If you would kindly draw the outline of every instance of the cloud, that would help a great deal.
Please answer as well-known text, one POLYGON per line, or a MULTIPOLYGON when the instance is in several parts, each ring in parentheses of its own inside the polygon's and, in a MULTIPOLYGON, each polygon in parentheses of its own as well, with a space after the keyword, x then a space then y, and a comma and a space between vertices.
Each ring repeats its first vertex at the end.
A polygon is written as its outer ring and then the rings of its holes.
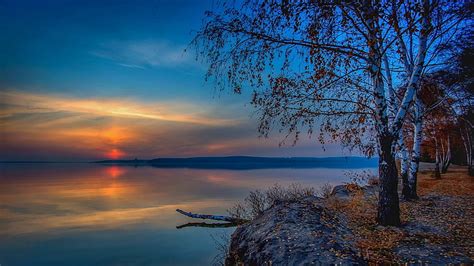
POLYGON ((67 114, 68 117, 80 114, 87 115, 92 115, 98 117, 111 117, 135 119, 155 120, 180 123, 188 123, 212 126, 217 126, 237 123, 240 121, 234 119, 218 118, 211 116, 211 111, 200 105, 184 102, 154 102, 153 104, 136 101, 113 98, 91 99, 72 98, 60 96, 9 91, 2 91, 0 94, 0 118, 19 116, 26 114, 38 116, 45 114, 51 119, 56 122, 60 122, 62 117, 67 114))
POLYGON ((114 41, 103 43, 99 49, 91 52, 94 55, 98 57, 113 61, 117 64, 124 67, 144 69, 148 67, 166 67, 191 66, 194 64, 194 60, 189 54, 185 53, 186 45, 175 44, 162 40, 143 40, 141 41, 114 41))
POLYGON ((136 100, 127 100, 116 98, 75 98, 49 94, 29 93, 9 90, 0 92, 0 160, 75 160, 80 159, 84 160, 108 158, 152 157, 164 154, 171 155, 184 154, 180 147, 191 147, 185 150, 190 153, 204 150, 208 144, 225 141, 231 136, 230 132, 237 132, 243 122, 234 113, 232 117, 217 113, 215 107, 180 101, 171 102, 157 101, 152 103, 136 100), (215 132, 221 132, 217 136, 215 132))
POLYGON ((278 144, 283 136, 276 134, 270 139, 257 138, 256 121, 249 119, 240 105, 228 105, 224 108, 219 105, 194 103, 182 101, 162 101, 150 102, 137 100, 116 98, 78 98, 59 95, 11 91, 0 91, 0 160, 91 160, 121 158, 141 158, 202 156, 243 155, 274 156, 292 156, 339 155, 341 150, 327 145, 328 153, 324 152, 315 140, 301 139, 296 148, 290 146, 279 148, 278 144))

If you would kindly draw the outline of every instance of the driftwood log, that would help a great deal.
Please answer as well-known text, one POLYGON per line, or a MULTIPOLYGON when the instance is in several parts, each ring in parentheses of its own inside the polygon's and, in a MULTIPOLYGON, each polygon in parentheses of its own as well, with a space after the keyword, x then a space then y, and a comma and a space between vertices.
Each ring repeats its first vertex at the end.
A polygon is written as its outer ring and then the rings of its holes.
POLYGON ((223 228, 234 227, 238 225, 238 224, 228 222, 222 223, 213 223, 198 222, 194 223, 188 223, 178 226, 175 227, 178 229, 180 229, 188 227, 196 227, 215 228, 223 228))
POLYGON ((181 214, 192 218, 201 219, 205 219, 219 221, 224 221, 228 223, 209 224, 207 223, 190 223, 179 226, 177 226, 178 229, 186 227, 194 226, 201 227, 230 227, 239 225, 248 222, 248 220, 233 217, 218 215, 198 214, 184 211, 180 209, 176 209, 177 212, 181 214))

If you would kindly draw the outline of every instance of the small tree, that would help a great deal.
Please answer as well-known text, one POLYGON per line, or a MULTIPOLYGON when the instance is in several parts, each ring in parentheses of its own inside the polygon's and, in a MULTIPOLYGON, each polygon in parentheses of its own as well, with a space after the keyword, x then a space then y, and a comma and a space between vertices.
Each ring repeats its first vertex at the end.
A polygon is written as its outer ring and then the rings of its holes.
POLYGON ((425 131, 427 132, 428 144, 426 147, 431 147, 428 151, 435 160, 435 177, 440 178, 442 173, 446 173, 448 168, 451 163, 451 158, 452 136, 453 135, 456 122, 456 117, 449 106, 444 106, 444 108, 440 108, 428 114, 425 120, 425 131))
POLYGON ((474 112, 471 105, 469 110, 464 114, 460 115, 458 118, 458 124, 461 138, 465 153, 466 159, 466 163, 468 167, 468 171, 469 175, 474 176, 474 168, 473 164, 474 158, 474 112))

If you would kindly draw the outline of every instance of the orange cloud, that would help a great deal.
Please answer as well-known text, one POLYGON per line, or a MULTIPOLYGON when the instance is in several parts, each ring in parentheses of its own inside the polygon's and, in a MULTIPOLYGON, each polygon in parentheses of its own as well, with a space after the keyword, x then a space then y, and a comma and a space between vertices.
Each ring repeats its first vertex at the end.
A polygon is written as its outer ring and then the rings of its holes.
POLYGON ((27 93, 15 91, 0 91, 0 125, 3 140, 2 149, 21 150, 27 155, 28 146, 37 153, 42 150, 47 154, 48 150, 56 152, 61 149, 70 154, 83 154, 82 158, 102 158, 115 159, 124 158, 129 154, 132 158, 146 154, 154 155, 165 150, 171 150, 170 146, 194 144, 197 140, 188 134, 194 130, 206 128, 217 128, 236 125, 241 122, 236 119, 216 118, 210 108, 196 105, 185 102, 157 102, 153 104, 145 102, 117 99, 84 99, 34 93, 27 93))
POLYGON ((240 121, 233 119, 216 118, 211 115, 211 110, 206 110, 206 107, 195 105, 185 102, 157 102, 150 104, 135 101, 109 98, 103 99, 81 99, 51 95, 18 92, 14 91, 4 91, 0 93, 0 103, 9 104, 0 111, 0 117, 8 117, 16 113, 40 113, 63 112, 100 116, 137 119, 155 120, 182 123, 198 124, 211 126, 235 124, 240 121))

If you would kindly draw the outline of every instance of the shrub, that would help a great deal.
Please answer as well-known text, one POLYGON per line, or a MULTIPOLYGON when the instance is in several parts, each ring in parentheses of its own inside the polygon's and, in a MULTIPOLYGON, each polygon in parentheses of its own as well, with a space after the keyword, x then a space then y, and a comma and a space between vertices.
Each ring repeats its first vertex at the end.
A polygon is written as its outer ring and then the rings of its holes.
POLYGON ((319 197, 326 198, 326 199, 330 197, 332 193, 334 187, 330 184, 328 183, 326 183, 319 187, 317 194, 319 197))
POLYGON ((343 174, 348 177, 350 179, 350 183, 356 184, 360 186, 369 185, 377 185, 379 184, 379 180, 378 176, 371 171, 369 170, 365 170, 361 171, 348 171, 343 174))
POLYGON ((245 198, 243 202, 239 202, 229 209, 228 212, 232 217, 250 220, 254 219, 260 215, 266 210, 273 206, 275 203, 283 201, 296 201, 306 197, 315 195, 315 190, 311 187, 304 187, 298 183, 294 183, 285 188, 277 184, 276 184, 264 191, 258 190, 251 191, 247 197, 245 198))

